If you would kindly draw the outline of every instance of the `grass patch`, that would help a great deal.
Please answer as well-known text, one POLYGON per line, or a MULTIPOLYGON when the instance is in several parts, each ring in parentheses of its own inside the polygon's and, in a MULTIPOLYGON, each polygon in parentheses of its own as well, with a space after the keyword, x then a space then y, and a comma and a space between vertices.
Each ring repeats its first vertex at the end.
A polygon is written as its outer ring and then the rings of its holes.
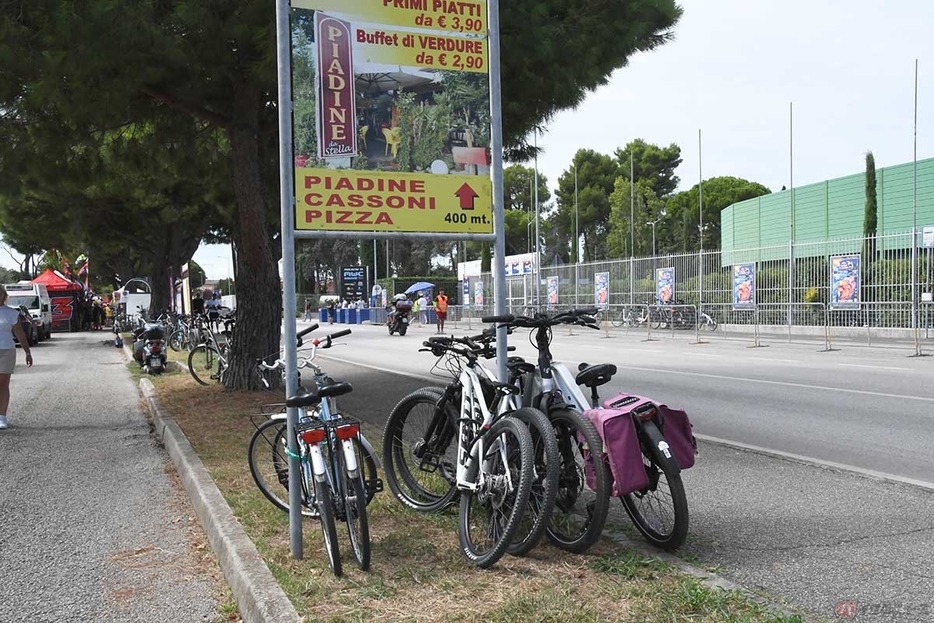
MULTIPOLYGON (((685 621, 795 623, 804 619, 777 613, 736 592, 712 589, 663 562, 626 551, 605 538, 585 555, 572 555, 544 543, 524 558, 505 557, 491 570, 481 571, 466 562, 458 547, 456 510, 434 515, 420 515, 401 506, 388 489, 375 497, 369 508, 373 563, 369 572, 360 572, 352 563, 345 525, 338 523, 345 577, 335 579, 329 568, 318 523, 307 519, 303 526, 304 560, 294 560, 290 554, 287 514, 270 505, 253 482, 247 463, 247 447, 263 403, 282 401, 279 393, 226 392, 222 386, 198 386, 186 372, 170 374, 154 379, 162 407, 176 419, 287 595, 307 620, 338 622, 377 621, 450 622, 473 620, 496 623, 528 622, 685 621)), ((363 425, 370 442, 379 442, 382 431, 363 425)))

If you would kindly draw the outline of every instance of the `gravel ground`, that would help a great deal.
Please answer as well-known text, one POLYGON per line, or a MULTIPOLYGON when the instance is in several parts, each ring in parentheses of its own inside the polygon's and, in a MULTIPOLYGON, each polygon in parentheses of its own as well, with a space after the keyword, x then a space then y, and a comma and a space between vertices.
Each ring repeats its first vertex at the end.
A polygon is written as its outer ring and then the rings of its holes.
POLYGON ((217 565, 204 546, 204 539, 166 452, 155 444, 139 404, 138 390, 126 371, 123 353, 106 340, 108 333, 60 334, 34 348, 35 366, 27 371, 21 351, 11 385, 10 428, 0 434, 0 621, 188 622, 218 620, 218 600, 225 592, 217 565))

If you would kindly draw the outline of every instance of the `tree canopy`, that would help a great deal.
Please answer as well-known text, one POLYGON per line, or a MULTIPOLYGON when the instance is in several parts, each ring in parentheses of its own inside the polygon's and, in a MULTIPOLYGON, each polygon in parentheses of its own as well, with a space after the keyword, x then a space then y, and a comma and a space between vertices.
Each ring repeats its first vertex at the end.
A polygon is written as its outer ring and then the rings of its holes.
MULTIPOLYGON (((65 237, 80 238, 86 246, 103 236, 96 215, 133 213, 142 220, 122 223, 129 239, 115 241, 115 258, 142 251, 138 232, 157 215, 167 219, 155 248, 169 265, 188 253, 189 242, 212 232, 228 232, 237 252, 240 319, 227 381, 229 387, 247 387, 253 382, 252 361, 278 348, 281 304, 275 235, 278 230, 277 135, 274 5, 264 1, 154 0, 88 0, 77 11, 71 3, 37 0, 27 3, 4 2, 0 8, 0 129, 5 139, 0 155, 3 230, 22 253, 47 248, 65 237), (145 168, 122 170, 101 151, 109 138, 128 127, 144 133, 158 176, 145 168), (207 136, 216 156, 185 172, 207 136), (42 227, 22 224, 25 216, 15 210, 25 204, 42 213, 42 227), (202 208, 221 208, 219 218, 203 217, 202 208), (159 142, 177 145, 176 151, 154 147, 159 142), (187 125, 187 136, 174 131, 187 125), (206 173, 199 187, 197 173, 206 173), (88 211, 71 211, 82 204, 88 211)), ((523 137, 558 111, 575 105, 637 52, 653 49, 668 40, 681 11, 673 0, 521 0, 501 6, 505 143, 511 156, 521 157, 529 151, 523 137)), ((137 157, 146 152, 141 147, 127 144, 137 157)), ((152 264, 154 283, 164 268, 152 264)))

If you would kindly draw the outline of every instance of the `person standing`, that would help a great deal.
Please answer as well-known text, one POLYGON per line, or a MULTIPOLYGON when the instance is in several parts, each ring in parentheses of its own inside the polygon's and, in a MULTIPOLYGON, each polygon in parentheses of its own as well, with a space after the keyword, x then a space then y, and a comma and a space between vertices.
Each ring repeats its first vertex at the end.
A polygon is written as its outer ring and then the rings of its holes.
POLYGON ((307 322, 311 320, 311 304, 310 300, 306 297, 304 304, 304 313, 303 320, 307 322))
POLYGON ((447 316, 448 302, 448 298, 445 294, 444 290, 440 288, 438 296, 435 299, 435 308, 437 319, 437 327, 438 333, 444 333, 444 324, 447 316))
POLYGON ((413 304, 413 320, 417 319, 420 325, 426 323, 421 320, 420 312, 421 310, 421 297, 416 298, 413 304))
POLYGON ((336 313, 336 307, 334 299, 329 299, 327 303, 328 316, 329 320, 329 324, 334 324, 335 317, 336 313))
POLYGON ((0 431, 8 427, 7 415, 10 399, 10 379, 15 367, 16 359, 16 347, 13 338, 14 334, 21 345, 26 355, 26 362, 27 368, 32 367, 33 359, 27 337, 20 323, 20 311, 6 305, 8 294, 5 288, 0 284, 0 431))
POLYGON ((428 325, 428 311, 430 304, 429 300, 424 290, 419 297, 417 307, 420 317, 420 324, 424 325, 428 325))

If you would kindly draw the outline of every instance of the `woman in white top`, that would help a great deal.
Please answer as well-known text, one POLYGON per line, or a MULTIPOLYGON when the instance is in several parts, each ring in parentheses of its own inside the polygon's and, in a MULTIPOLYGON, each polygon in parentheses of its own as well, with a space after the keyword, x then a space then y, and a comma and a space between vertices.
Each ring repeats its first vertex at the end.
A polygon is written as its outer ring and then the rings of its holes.
POLYGON ((6 429, 8 425, 6 415, 10 399, 10 381, 16 362, 16 350, 13 338, 14 333, 26 354, 26 365, 30 368, 33 364, 33 360, 27 337, 19 321, 20 311, 6 305, 8 294, 4 287, 0 284, 0 430, 6 429))

